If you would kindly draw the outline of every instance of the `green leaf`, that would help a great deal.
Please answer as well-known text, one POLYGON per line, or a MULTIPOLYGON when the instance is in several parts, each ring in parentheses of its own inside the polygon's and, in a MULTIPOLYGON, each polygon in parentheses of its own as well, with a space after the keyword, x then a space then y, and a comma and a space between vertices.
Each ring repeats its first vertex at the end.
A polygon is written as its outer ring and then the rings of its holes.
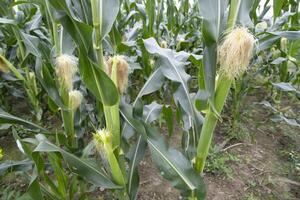
POLYGON ((0 24, 5 24, 16 25, 17 23, 15 20, 11 19, 4 18, 0 17, 0 24))
POLYGON ((130 164, 129 166, 128 181, 127 186, 131 199, 136 199, 137 194, 139 186, 139 180, 138 165, 142 160, 144 157, 147 143, 145 139, 140 135, 137 140, 137 143, 131 149, 129 153, 130 164))
POLYGON ((102 14, 103 12, 102 19, 102 29, 101 39, 103 40, 106 36, 111 30, 114 23, 118 14, 120 5, 119 0, 108 0, 110 1, 104 0, 99 0, 102 1, 102 14))
POLYGON ((265 50, 269 48, 274 44, 279 41, 279 40, 281 37, 285 37, 289 40, 294 41, 296 41, 300 39, 300 31, 275 31, 273 32, 266 32, 268 35, 265 36, 260 38, 258 43, 259 45, 258 50, 261 51, 265 50))
POLYGON ((257 12, 257 9, 260 4, 260 0, 254 0, 253 5, 251 9, 250 15, 251 17, 252 20, 253 18, 254 24, 256 24, 258 23, 258 16, 256 10, 257 12))
MULTIPOLYGON (((127 185, 129 193, 130 193, 131 199, 136 199, 136 197, 139 185, 139 180, 138 167, 137 169, 138 164, 143 158, 145 154, 146 146, 147 142, 146 141, 142 136, 143 135, 139 135, 136 145, 132 148, 131 149, 129 154, 130 160, 130 168, 128 178, 128 183, 127 185)), ((162 105, 158 104, 155 102, 151 103, 151 104, 144 106, 143 119, 146 123, 150 123, 158 118, 162 110, 162 105)))
MULTIPOLYGON (((134 108, 139 100, 145 95, 151 94, 152 93, 158 90, 162 87, 163 84, 165 79, 163 74, 160 68, 159 68, 155 70, 150 76, 139 92, 135 100, 132 105, 133 109, 134 108)), ((127 139, 128 139, 133 136, 133 132, 131 127, 126 123, 125 123, 122 129, 122 135, 127 139)))
POLYGON ((285 92, 297 92, 296 88, 289 83, 282 82, 280 83, 272 83, 272 85, 276 88, 285 92))
POLYGON ((20 161, 15 161, 7 160, 0 164, 0 176, 4 176, 7 173, 9 173, 17 171, 26 171, 31 170, 34 163, 31 161, 27 159, 20 161))
POLYGON ((273 0, 273 14, 274 20, 278 17, 280 16, 281 12, 281 10, 283 6, 286 1, 287 0, 273 0))
POLYGON ((300 125, 297 121, 296 119, 291 119, 286 117, 282 114, 280 114, 276 116, 271 119, 272 121, 277 122, 282 122, 282 121, 286 123, 291 126, 300 127, 300 125))
POLYGON ((270 32, 270 34, 277 35, 275 36, 285 37, 289 40, 299 40, 300 38, 300 31, 278 31, 274 32, 270 32))
POLYGON ((177 88, 173 96, 175 103, 181 107, 184 111, 185 116, 183 117, 184 121, 185 129, 187 130, 192 128, 191 134, 191 138, 193 138, 193 145, 196 149, 196 142, 198 138, 202 121, 201 113, 196 111, 194 105, 194 101, 191 94, 189 93, 188 82, 189 78, 190 80, 190 75, 186 73, 184 68, 184 64, 190 56, 190 54, 183 52, 175 52, 169 49, 164 49, 159 46, 154 38, 150 38, 143 41, 144 42, 145 47, 150 54, 155 54, 159 56, 158 63, 157 65, 160 67, 162 72, 164 76, 173 82, 177 84, 177 88))
POLYGON ((163 177, 170 181, 172 185, 176 188, 180 190, 185 197, 190 197, 192 193, 199 199, 204 199, 206 194, 205 187, 202 177, 194 170, 189 160, 179 151, 173 148, 167 146, 161 135, 160 136, 154 129, 147 125, 146 126, 146 130, 148 137, 147 141, 150 148, 152 159, 157 166, 161 173, 163 177))
POLYGON ((159 104, 154 101, 150 104, 149 105, 145 105, 143 109, 143 119, 146 123, 150 123, 156 120, 159 116, 162 111, 163 106, 159 104))
POLYGON ((58 10, 64 11, 68 14, 71 15, 70 11, 67 4, 65 0, 50 0, 49 3, 51 3, 54 8, 58 10))
POLYGON ((206 90, 210 93, 211 101, 214 102, 215 83, 215 79, 217 66, 216 57, 217 59, 217 41, 218 43, 220 33, 222 32, 224 27, 222 23, 224 16, 224 12, 226 8, 226 1, 220 0, 209 0, 211 1, 203 0, 198 0, 200 7, 200 13, 203 18, 202 31, 205 48, 203 54, 203 63, 205 74, 205 82, 206 90))
POLYGON ((26 127, 31 129, 31 130, 35 131, 39 130, 43 132, 49 133, 49 131, 38 125, 33 123, 17 117, 10 114, 6 112, 1 109, 0 110, 0 124, 15 124, 22 125, 26 127))
POLYGON ((153 33, 154 35, 154 31, 153 29, 156 16, 156 0, 146 0, 145 4, 146 8, 147 18, 147 28, 148 28, 146 36, 154 36, 153 33))
MULTIPOLYGON (((92 38, 93 28, 90 26, 74 19, 65 13, 60 16, 59 19, 64 27, 71 36, 76 43, 79 49, 79 63, 80 75, 86 86, 100 102, 102 100, 104 105, 109 106, 115 105, 118 101, 119 96, 118 91, 111 79, 107 75, 104 71, 100 69, 100 66, 96 66, 89 58, 89 53, 93 46, 92 38)), ((54 5, 60 8, 64 8, 67 13, 70 11, 66 8, 65 9, 65 4, 57 2, 61 7, 54 5)))
POLYGON ((204 76, 205 74, 204 80, 205 78, 205 90, 207 90, 209 92, 211 101, 214 102, 215 86, 215 82, 217 63, 217 45, 215 42, 215 44, 208 46, 207 45, 204 49, 203 56, 204 76))
MULTIPOLYGON (((122 101, 120 105, 120 114, 121 114, 125 121, 124 128, 123 126, 122 133, 122 137, 123 137, 128 140, 134 135, 134 132, 138 132, 139 134, 146 135, 144 128, 138 120, 133 119, 133 107, 123 101, 122 101)), ((137 104, 138 100, 136 103, 137 104)))
POLYGON ((115 85, 111 79, 110 79, 106 73, 89 60, 85 53, 84 54, 81 50, 80 54, 79 63, 80 75, 86 86, 93 94, 97 99, 97 100, 102 101, 104 105, 108 106, 112 106, 116 104, 118 102, 119 96, 118 91, 115 85))
POLYGON ((253 23, 250 17, 250 12, 254 2, 254 0, 250 0, 244 1, 242 0, 241 3, 239 11, 237 18, 237 22, 243 25, 244 26, 253 27, 253 23))
POLYGON ((181 103, 183 108, 188 114, 192 115, 193 111, 193 104, 190 99, 188 85, 187 87, 187 82, 190 78, 190 74, 189 76, 185 71, 183 67, 183 62, 181 62, 176 59, 176 55, 169 49, 164 49, 159 46, 154 38, 151 38, 144 40, 144 43, 145 47, 150 54, 156 54, 159 56, 158 65, 161 69, 161 70, 165 77, 172 81, 180 83, 180 91, 182 91, 183 98, 186 100, 184 102, 183 99, 179 99, 180 103, 181 103))
POLYGON ((270 63, 276 65, 277 65, 282 63, 288 60, 287 58, 279 57, 277 58, 270 63))
POLYGON ((14 67, 12 63, 9 62, 6 58, 1 55, 0 56, 0 61, 4 62, 12 72, 19 80, 24 81, 25 81, 25 79, 23 75, 17 70, 18 69, 14 67))
MULTIPOLYGON (((100 17, 102 21, 101 31, 102 29, 101 39, 105 38, 108 33, 109 33, 118 14, 120 5, 119 0, 108 0, 110 1, 104 0, 99 0, 102 7, 99 7, 99 12, 103 14, 100 17)), ((67 12, 66 13, 74 23, 74 18, 72 13, 69 7, 70 7, 66 2, 65 0, 50 0, 50 2, 56 10, 67 12)), ((64 25, 64 27, 68 25, 66 21, 65 20, 64 25)), ((89 40, 93 39, 91 37, 89 38, 84 38, 88 40, 89 40)), ((79 32, 74 32, 74 34, 78 33, 79 32)), ((76 30, 79 31, 81 30, 76 30)))
POLYGON ((37 57, 41 57, 41 56, 40 52, 38 48, 39 44, 39 38, 36 37, 25 33, 21 31, 20 30, 20 34, 22 38, 26 48, 26 55, 28 55, 30 53, 35 56, 37 57))
POLYGON ((36 148, 33 152, 44 152, 48 153, 53 152, 58 152, 62 155, 64 159, 68 164, 70 168, 73 172, 78 174, 83 177, 88 181, 98 186, 100 186, 109 189, 120 189, 121 187, 115 184, 99 169, 98 169, 87 161, 81 159, 70 153, 69 153, 62 149, 47 141, 42 141, 36 148))
MULTIPOLYGON (((163 74, 160 68, 158 68, 150 75, 146 82, 143 86, 136 98, 135 101, 135 102, 144 96, 152 93, 158 90, 162 87, 163 84, 165 79, 163 74)), ((135 106, 135 103, 132 105, 135 106)))
POLYGON ((174 118, 173 120, 173 115, 172 108, 169 106, 164 106, 162 110, 163 116, 164 120, 165 119, 168 129, 168 135, 170 138, 173 134, 173 129, 174 127, 173 122, 174 118))
POLYGON ((260 51, 263 51, 269 48, 274 44, 280 39, 280 36, 268 35, 267 36, 260 38, 258 42, 259 46, 258 44, 258 49, 256 50, 260 51))
POLYGON ((209 0, 211 1, 203 0, 198 0, 200 7, 200 13, 203 18, 202 30, 203 36, 204 41, 206 45, 210 45, 215 43, 219 41, 218 40, 219 36, 222 31, 222 21, 224 16, 224 12, 227 5, 226 6, 226 1, 220 0, 209 0))
POLYGON ((56 86, 55 79, 51 74, 50 69, 49 70, 47 66, 50 66, 49 62, 48 65, 39 58, 36 58, 35 73, 37 78, 45 90, 48 94, 52 101, 56 103, 55 104, 61 108, 65 108, 65 106, 63 103, 57 88, 56 86))
POLYGON ((39 180, 37 174, 37 169, 35 168, 31 177, 31 180, 28 187, 28 192, 32 198, 32 199, 37 200, 42 200, 44 199, 42 194, 41 191, 39 180))
POLYGON ((152 157, 154 162, 158 167, 164 177, 171 182, 174 187, 180 190, 185 197, 190 197, 192 192, 198 199, 204 199, 205 195, 205 188, 203 180, 201 176, 193 169, 191 164, 189 160, 180 152, 172 148, 169 148, 164 141, 162 136, 156 132, 156 130, 150 127, 150 126, 135 119, 127 113, 121 110, 121 114, 129 125, 136 130, 137 133, 146 140, 150 148, 152 157))
MULTIPOLYGON (((300 127, 300 125, 296 119, 291 119, 286 117, 283 113, 279 112, 276 108, 272 106, 270 102, 266 101, 261 101, 263 102, 258 103, 269 109, 275 113, 277 114, 275 116, 271 118, 272 121, 277 122, 284 122, 288 124, 289 125, 293 126, 300 127)), ((282 85, 280 82, 280 86, 283 90, 284 91, 294 91, 292 87, 293 86, 289 86, 285 84, 282 85)))
POLYGON ((58 18, 62 24, 64 28, 72 38, 78 46, 79 49, 84 50, 88 55, 89 50, 93 48, 93 40, 92 42, 93 34, 93 28, 87 24, 81 22, 74 19, 68 15, 64 14, 63 14, 58 18))

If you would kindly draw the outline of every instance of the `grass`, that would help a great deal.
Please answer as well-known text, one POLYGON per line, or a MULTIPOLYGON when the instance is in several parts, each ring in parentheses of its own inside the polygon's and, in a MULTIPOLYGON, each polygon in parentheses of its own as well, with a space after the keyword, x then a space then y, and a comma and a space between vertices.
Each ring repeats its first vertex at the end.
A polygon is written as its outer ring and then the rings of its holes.
POLYGON ((230 165, 239 162, 240 160, 237 156, 228 152, 211 152, 209 156, 206 165, 206 169, 205 171, 210 173, 217 174, 225 175, 228 178, 233 179, 234 173, 234 172, 230 165))
POLYGON ((255 196, 255 195, 251 193, 250 194, 246 194, 245 198, 243 199, 246 200, 260 200, 256 197, 255 196))
POLYGON ((250 132, 249 131, 246 126, 242 125, 244 124, 240 122, 238 122, 233 130, 230 131, 228 136, 232 139, 234 139, 240 141, 249 141, 249 142, 253 139, 250 132))
POLYGON ((281 149, 283 150, 279 150, 279 154, 283 159, 287 161, 282 168, 283 172, 289 177, 300 184, 300 151, 295 149, 281 149))
POLYGON ((15 188, 13 188, 9 186, 2 186, 0 189, 1 193, 0 194, 0 200, 32 200, 32 199, 28 194, 24 194, 20 191, 15 188))

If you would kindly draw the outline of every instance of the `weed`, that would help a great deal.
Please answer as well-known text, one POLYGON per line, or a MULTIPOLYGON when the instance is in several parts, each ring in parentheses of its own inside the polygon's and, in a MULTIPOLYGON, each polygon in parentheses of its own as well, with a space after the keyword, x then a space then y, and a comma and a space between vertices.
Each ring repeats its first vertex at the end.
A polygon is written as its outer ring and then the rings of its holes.
POLYGON ((239 162, 240 160, 237 156, 227 152, 214 152, 209 155, 207 165, 206 171, 211 173, 218 174, 225 174, 228 178, 232 179, 234 175, 234 171, 230 165, 230 164, 234 164, 239 162))
POLYGON ((251 192, 250 194, 246 194, 246 195, 244 199, 245 200, 259 200, 256 196, 255 198, 255 194, 254 196, 251 192))
POLYGON ((235 139, 239 141, 251 141, 251 136, 249 131, 246 126, 245 126, 241 123, 236 123, 235 128, 229 132, 229 136, 231 139, 235 139))
POLYGON ((28 194, 23 194, 22 196, 22 192, 16 189, 9 186, 5 187, 1 187, 0 189, 1 191, 0 196, 0 200, 31 200, 31 199, 28 194))

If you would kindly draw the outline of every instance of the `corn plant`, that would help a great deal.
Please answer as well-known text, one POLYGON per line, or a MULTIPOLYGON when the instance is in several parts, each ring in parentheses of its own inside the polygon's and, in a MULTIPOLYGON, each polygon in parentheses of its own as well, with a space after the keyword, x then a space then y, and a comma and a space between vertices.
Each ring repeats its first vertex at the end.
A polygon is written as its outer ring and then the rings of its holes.
MULTIPOLYGON (((211 87, 210 92, 213 96, 211 98, 210 107, 211 111, 207 113, 202 129, 202 131, 198 145, 198 164, 196 158, 196 168, 201 171, 203 171, 205 159, 208 151, 208 147, 211 141, 212 137, 211 133, 214 128, 216 120, 220 117, 220 113, 222 109, 226 96, 229 91, 231 85, 229 80, 223 80, 224 73, 222 73, 224 65, 228 67, 230 74, 234 74, 235 71, 233 67, 239 59, 230 58, 230 50, 234 48, 234 46, 239 44, 230 44, 229 36, 235 32, 233 30, 224 40, 223 44, 219 47, 218 52, 219 53, 218 57, 220 66, 218 79, 215 92, 213 92, 215 87, 211 87), (227 46, 227 52, 223 48, 227 46), (222 50, 226 52, 224 55, 222 50)), ((284 30, 277 31, 275 30, 281 27, 283 21, 289 18, 289 15, 283 15, 281 19, 276 20, 280 15, 281 9, 285 9, 283 0, 278 4, 274 1, 277 5, 273 7, 274 16, 273 19, 274 21, 272 29, 273 32, 269 31, 267 27, 263 28, 264 32, 267 36, 262 36, 263 34, 258 34, 259 39, 257 43, 257 53, 268 48, 272 45, 281 40, 281 46, 286 46, 287 39, 283 38, 288 35, 290 40, 296 40, 299 36, 299 31, 293 31, 292 26, 284 30)), ((258 20, 262 20, 268 9, 267 4, 264 7, 262 14, 258 17, 255 9, 259 6, 259 1, 254 1, 252 6, 251 2, 237 1, 231 1, 230 3, 231 7, 229 12, 227 29, 231 30, 234 25, 236 19, 239 24, 253 26, 253 25, 250 19, 250 15, 255 23, 258 20), (250 13, 248 12, 251 11, 249 16, 243 16, 242 12, 250 13)), ((235 56, 237 55, 244 56, 251 52, 252 48, 247 49, 253 45, 254 39, 249 36, 248 46, 246 40, 247 37, 245 33, 244 37, 245 41, 243 42, 246 46, 243 47, 243 52, 237 53, 239 51, 235 51, 235 56)), ((235 65, 239 67, 239 72, 243 72, 242 66, 247 67, 249 64, 249 58, 244 57, 239 64, 235 65), (241 63, 246 62, 248 63, 241 63)), ((286 78, 287 68, 284 63, 281 68, 281 76, 282 80, 286 78)), ((217 28, 211 28, 202 34, 212 33, 212 30, 220 30, 217 28)), ((235 92, 241 94, 240 87, 235 87, 235 92)), ((208 37, 211 41, 205 42, 209 44, 214 40, 210 39, 219 37, 208 37)), ((242 85, 241 81, 237 81, 235 85, 236 86, 242 85)), ((210 64, 214 66, 212 63, 206 63, 205 58, 205 52, 204 54, 204 64, 210 64)), ((241 99, 235 99, 235 105, 239 105, 238 101, 241 99)), ((290 20, 297 24, 294 16, 290 20)), ((238 115, 239 110, 235 108, 235 115, 238 115)), ((214 52, 208 52, 212 56, 217 54, 214 52)), ((214 86, 214 79, 209 84, 214 86)), ((211 16, 207 19, 213 20, 211 16)), ((238 39, 237 35, 233 38, 238 39)), ((206 30, 204 26, 202 30, 206 30)), ((201 7, 201 1, 200 3, 200 9, 201 7)), ((238 78, 238 76, 233 77, 238 78)), ((234 96, 237 97, 237 94, 234 96)))
MULTIPOLYGON (((8 41, 7 43, 3 43, 1 48, 2 50, 0 55, 1 71, 5 73, 12 72, 15 76, 22 84, 25 90, 28 99, 30 104, 33 109, 33 113, 36 120, 39 121, 42 116, 42 109, 39 100, 39 96, 40 90, 36 82, 36 77, 34 72, 29 66, 31 65, 29 52, 35 51, 29 46, 28 42, 28 37, 31 37, 26 33, 35 29, 35 27, 39 22, 37 18, 33 18, 31 17, 27 18, 23 17, 28 14, 29 10, 33 8, 33 6, 25 6, 20 3, 16 2, 12 9, 7 10, 6 8, 10 6, 7 1, 3 1, 0 6, 1 12, 1 18, 0 23, 2 27, 1 31, 3 34, 3 41, 8 41), (19 69, 15 67, 7 58, 9 58, 18 64, 19 69), (14 38, 12 41, 12 35, 9 33, 13 33, 14 38), (17 43, 17 48, 13 47, 17 43)), ((38 17, 38 13, 33 17, 38 17)))
MULTIPOLYGON (((259 6, 258 2, 252 7, 251 18, 253 17, 255 34, 259 41, 255 58, 251 65, 254 70, 251 70, 235 83, 233 91, 233 111, 232 132, 239 131, 235 129, 240 119, 238 111, 241 107, 243 99, 251 88, 250 82, 261 76, 265 77, 265 84, 272 88, 272 100, 277 106, 275 110, 279 109, 283 92, 279 90, 277 85, 293 84, 291 85, 297 85, 298 79, 298 73, 297 54, 295 48, 297 48, 299 33, 294 31, 299 24, 296 19, 297 17, 297 13, 292 13, 293 8, 289 6, 288 2, 281 1, 278 5, 273 7, 274 16, 265 16, 270 7, 267 2, 263 7, 261 14, 256 11, 255 7, 259 6), (286 39, 287 31, 289 36, 286 39), (285 26, 282 25, 286 22, 285 26)), ((298 3, 294 2, 290 2, 297 8, 298 3)), ((280 115, 282 120, 283 115, 280 115)))

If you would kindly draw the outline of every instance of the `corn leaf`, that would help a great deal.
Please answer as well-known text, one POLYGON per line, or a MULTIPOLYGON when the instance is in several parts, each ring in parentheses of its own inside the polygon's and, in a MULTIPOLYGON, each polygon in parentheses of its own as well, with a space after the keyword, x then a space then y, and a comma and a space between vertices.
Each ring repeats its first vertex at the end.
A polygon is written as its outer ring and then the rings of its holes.
POLYGON ((184 68, 184 64, 190 56, 190 54, 182 52, 177 53, 169 49, 164 49, 159 46, 154 38, 150 38, 143 41, 145 46, 145 47, 150 54, 158 55, 159 59, 158 60, 158 65, 161 69, 162 72, 165 77, 178 85, 178 86, 173 96, 175 103, 181 107, 184 111, 185 118, 183 117, 184 121, 185 131, 191 129, 192 147, 196 148, 196 143, 198 139, 200 133, 199 132, 201 128, 202 121, 203 119, 201 113, 195 109, 193 95, 189 93, 188 82, 190 78, 190 75, 186 73, 184 68))
POLYGON ((5 174, 17 171, 27 171, 31 169, 34 163, 28 159, 24 159, 26 160, 18 161, 7 160, 0 164, 0 176, 4 176, 5 174))
POLYGON ((118 14, 120 5, 119 0, 108 0, 110 1, 104 0, 99 0, 102 1, 102 15, 102 32, 101 36, 103 40, 109 32, 110 32, 118 14))
MULTIPOLYGON (((165 79, 163 74, 160 68, 158 68, 152 73, 145 83, 142 88, 139 92, 135 100, 132 105, 133 109, 134 108, 139 100, 144 96, 152 93, 158 90, 162 87, 163 84, 165 79)), ((122 129, 122 135, 127 139, 131 138, 133 136, 134 132, 132 129, 133 128, 126 123, 125 123, 122 129)))
POLYGON ((205 195, 206 195, 204 183, 201 177, 193 168, 189 160, 179 151, 173 148, 167 146, 165 142, 161 136, 152 128, 146 124, 146 129, 148 137, 147 142, 150 148, 152 159, 158 168, 161 172, 162 176, 171 182, 172 186, 178 189, 182 192, 183 196, 190 196, 193 192, 198 199, 204 199, 205 195))
POLYGON ((250 12, 253 5, 255 1, 256 0, 249 0, 245 1, 241 1, 241 3, 237 18, 237 23, 244 25, 242 26, 247 26, 252 28, 253 27, 253 23, 250 17, 250 12))
POLYGON ((190 196, 192 192, 198 199, 204 199, 206 194, 204 183, 202 178, 193 168, 189 160, 179 151, 173 148, 167 146, 162 136, 154 129, 150 127, 150 126, 135 119, 126 112, 121 112, 122 115, 126 122, 131 126, 146 140, 151 152, 152 159, 157 166, 161 173, 163 177, 170 181, 173 186, 181 191, 182 195, 186 197, 190 196))
POLYGON ((16 25, 17 23, 15 20, 11 19, 4 18, 0 17, 0 24, 5 24, 16 25))
POLYGON ((203 63, 205 74, 205 88, 210 94, 210 99, 213 103, 214 101, 215 84, 215 80, 217 65, 216 61, 217 59, 217 44, 220 34, 224 28, 223 23, 224 12, 228 1, 218 0, 213 0, 209 1, 203 0, 198 0, 200 7, 200 13, 203 18, 202 31, 205 46, 203 54, 203 63))
POLYGON ((131 149, 129 153, 130 164, 129 166, 128 181, 127 186, 130 196, 130 198, 134 200, 135 198, 136 200, 137 196, 139 185, 140 184, 139 181, 138 164, 141 162, 144 157, 147 143, 145 139, 141 136, 139 136, 137 140, 137 142, 131 149))
POLYGON ((35 71, 36 76, 39 81, 48 94, 52 101, 56 103, 55 104, 61 108, 65 108, 65 106, 63 103, 57 88, 56 86, 55 79, 51 74, 50 71, 51 70, 47 67, 51 65, 50 64, 46 65, 40 58, 36 58, 35 71))
POLYGON ((35 168, 33 171, 33 173, 31 177, 31 180, 28 187, 28 192, 30 195, 32 199, 37 200, 42 200, 44 199, 41 191, 41 187, 38 177, 37 173, 37 169, 35 168))
POLYGON ((93 46, 92 37, 93 39, 93 31, 92 27, 88 25, 74 19, 70 13, 70 11, 65 3, 62 3, 65 1, 53 1, 53 6, 63 13, 59 18, 59 19, 64 27, 71 36, 78 46, 80 53, 79 64, 80 74, 84 82, 87 87, 95 96, 97 100, 102 101, 104 105, 111 106, 116 104, 118 100, 118 92, 113 82, 112 81, 100 67, 95 65, 89 58, 95 58, 89 54, 90 51, 93 46))
POLYGON ((88 181, 98 186, 99 186, 110 189, 120 189, 121 187, 112 182, 100 169, 95 168, 95 166, 91 164, 87 161, 79 158, 72 154, 67 152, 64 150, 45 140, 45 141, 40 142, 40 143, 33 152, 44 152, 48 153, 53 152, 58 152, 61 154, 68 165, 73 172, 78 174, 83 177, 88 181))
POLYGON ((22 119, 18 117, 12 115, 6 112, 1 109, 0 110, 0 124, 15 124, 22 125, 34 131, 38 131, 37 130, 44 132, 49 133, 49 131, 38 125, 29 121, 22 119))
POLYGON ((296 41, 300 39, 300 31, 276 31, 272 32, 266 32, 267 35, 263 37, 260 38, 258 44, 259 44, 258 49, 258 51, 262 51, 267 49, 271 47, 271 46, 277 42, 278 42, 281 37, 286 37, 287 39, 292 41, 296 41))
POLYGON ((79 64, 79 68, 81 77, 87 87, 99 101, 103 101, 103 105, 104 104, 108 106, 111 106, 116 104, 119 98, 117 89, 112 81, 107 75, 107 74, 88 59, 86 54, 85 53, 81 51, 80 53, 79 64))
POLYGON ((273 8, 274 20, 278 17, 280 16, 281 12, 281 10, 283 6, 286 1, 287 0, 273 0, 273 8))

